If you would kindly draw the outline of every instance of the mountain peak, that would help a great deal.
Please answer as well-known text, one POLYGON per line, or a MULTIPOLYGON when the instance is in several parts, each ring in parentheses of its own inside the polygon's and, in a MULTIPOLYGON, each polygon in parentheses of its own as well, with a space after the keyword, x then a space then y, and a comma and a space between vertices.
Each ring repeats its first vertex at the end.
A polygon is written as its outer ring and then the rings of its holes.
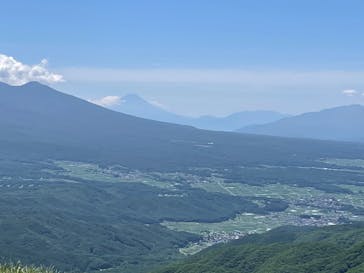
POLYGON ((136 94, 128 94, 122 97, 123 102, 124 101, 130 103, 147 103, 147 101, 138 95, 136 94))
POLYGON ((0 87, 31 87, 35 86, 40 87, 40 86, 45 87, 49 87, 45 85, 40 83, 40 82, 35 81, 31 81, 26 83, 25 83, 21 85, 12 85, 4 82, 0 82, 0 87))
POLYGON ((3 88, 6 87, 10 87, 10 85, 4 82, 0 82, 0 88, 3 87, 3 88))
POLYGON ((48 86, 36 81, 31 81, 26 83, 22 85, 20 86, 22 87, 48 87, 48 86))
POLYGON ((217 117, 209 115, 202 116, 198 118, 194 118, 180 115, 168 111, 148 101, 136 94, 132 93, 122 97, 122 103, 112 109, 120 112, 135 116, 164 122, 175 123, 184 125, 188 125, 203 129, 226 131, 233 131, 247 125, 268 123, 288 116, 280 113, 269 111, 260 111, 240 112, 224 117, 217 117))
POLYGON ((35 81, 30 81, 32 82, 28 82, 22 85, 10 85, 6 83, 2 82, 0 82, 0 89, 2 89, 4 91, 12 92, 21 93, 26 92, 24 93, 43 91, 41 92, 48 91, 52 91, 56 92, 57 91, 48 86, 35 81))

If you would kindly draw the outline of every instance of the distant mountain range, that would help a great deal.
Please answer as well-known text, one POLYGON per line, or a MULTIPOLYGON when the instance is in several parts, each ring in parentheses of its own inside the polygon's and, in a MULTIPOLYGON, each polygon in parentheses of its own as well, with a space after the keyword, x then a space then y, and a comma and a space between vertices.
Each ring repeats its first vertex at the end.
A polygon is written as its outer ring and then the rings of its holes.
POLYGON ((273 111, 245 111, 234 113, 225 117, 205 116, 194 118, 175 114, 152 104, 135 94, 130 94, 123 97, 118 105, 110 107, 112 110, 143 118, 176 124, 187 125, 202 129, 218 131, 234 131, 242 133, 287 137, 306 138, 329 140, 364 142, 364 106, 356 105, 343 106, 324 110, 317 112, 306 113, 296 116, 292 116, 273 111))
POLYGON ((329 140, 364 142, 364 106, 360 105, 348 105, 324 110, 317 112, 306 113, 301 115, 285 118, 268 124, 248 126, 238 130, 239 132, 265 135, 289 137, 309 138, 329 140))
POLYGON ((289 115, 271 111, 244 111, 232 114, 225 117, 203 116, 196 118, 178 115, 165 110, 152 104, 135 94, 130 94, 122 97, 120 104, 110 107, 110 109, 120 112, 135 116, 153 120, 178 124, 187 125, 202 129, 220 131, 234 131, 245 126, 269 123, 289 116, 289 115))
POLYGON ((75 97, 57 91, 47 86, 35 82, 31 82, 21 86, 11 86, 0 82, 0 144, 1 156, 10 156, 14 158, 24 158, 40 159, 48 158, 77 161, 94 162, 105 164, 120 164, 131 168, 168 170, 186 167, 209 167, 231 165, 240 165, 260 162, 260 164, 276 164, 283 162, 302 162, 296 164, 303 164, 310 158, 336 158, 339 150, 340 157, 351 157, 355 155, 358 159, 364 152, 355 145, 347 145, 328 142, 308 140, 301 140, 225 132, 215 132, 197 129, 190 126, 185 126, 149 120, 109 110, 75 97))

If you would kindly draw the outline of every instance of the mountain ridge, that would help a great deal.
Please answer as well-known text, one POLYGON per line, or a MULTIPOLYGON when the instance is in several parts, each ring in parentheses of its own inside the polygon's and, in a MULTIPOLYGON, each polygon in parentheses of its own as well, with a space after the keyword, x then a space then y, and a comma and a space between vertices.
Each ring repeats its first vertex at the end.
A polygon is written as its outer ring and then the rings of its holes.
POLYGON ((120 104, 108 107, 113 110, 139 117, 160 121, 185 125, 189 125, 201 129, 220 131, 234 131, 244 126, 256 124, 262 124, 272 122, 288 116, 290 115, 280 113, 275 111, 258 110, 252 111, 244 111, 238 112, 222 117, 218 117, 209 115, 205 115, 198 117, 191 117, 179 115, 152 104, 138 95, 131 93, 133 94, 128 94, 120 98, 120 104))
POLYGON ((47 86, 36 83, 32 83, 17 87, 5 85, 0 89, 0 124, 2 131, 0 138, 0 145, 3 152, 20 157, 34 156, 79 161, 97 161, 105 163, 122 163, 130 167, 145 168, 180 168, 190 166, 220 166, 228 164, 238 164, 243 161, 247 164, 259 161, 263 163, 271 164, 275 162, 292 160, 292 164, 310 158, 329 157, 338 152, 349 157, 355 156, 359 157, 361 149, 354 145, 348 145, 340 143, 290 139, 282 139, 278 137, 257 136, 235 133, 200 130, 190 126, 173 124, 143 119, 112 111, 67 94, 55 90, 47 86), (282 148, 278 154, 276 150, 277 145, 282 148))
POLYGON ((257 125, 249 126, 239 129, 238 132, 266 135, 288 137, 295 137, 327 140, 350 141, 354 141, 364 142, 364 106, 359 104, 353 104, 351 105, 340 106, 319 111, 306 113, 296 116, 285 118, 281 120, 263 125, 257 125))

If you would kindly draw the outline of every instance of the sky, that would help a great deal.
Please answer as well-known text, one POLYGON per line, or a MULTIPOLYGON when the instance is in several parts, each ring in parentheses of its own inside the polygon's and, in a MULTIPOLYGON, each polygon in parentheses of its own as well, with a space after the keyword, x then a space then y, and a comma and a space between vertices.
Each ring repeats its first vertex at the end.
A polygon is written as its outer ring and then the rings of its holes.
POLYGON ((172 0, 139 0, 78 1, 6 0, 0 2, 0 80, 17 85, 34 79, 50 85, 61 91, 89 100, 101 100, 105 97, 117 98, 134 92, 168 110, 181 114, 195 116, 204 114, 223 115, 242 110, 273 110, 294 114, 347 104, 364 104, 364 34, 363 1, 343 0, 302 1, 298 0, 283 1, 189 0, 180 1, 172 0))

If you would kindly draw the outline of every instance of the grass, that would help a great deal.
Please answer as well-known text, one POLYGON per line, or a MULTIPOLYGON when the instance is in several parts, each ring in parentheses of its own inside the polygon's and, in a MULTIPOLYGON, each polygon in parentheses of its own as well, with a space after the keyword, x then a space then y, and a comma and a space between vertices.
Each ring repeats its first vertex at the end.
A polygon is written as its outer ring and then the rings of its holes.
POLYGON ((56 273, 58 272, 54 269, 50 267, 41 267, 29 266, 25 266, 19 263, 15 264, 1 264, 0 267, 0 273, 56 273))

